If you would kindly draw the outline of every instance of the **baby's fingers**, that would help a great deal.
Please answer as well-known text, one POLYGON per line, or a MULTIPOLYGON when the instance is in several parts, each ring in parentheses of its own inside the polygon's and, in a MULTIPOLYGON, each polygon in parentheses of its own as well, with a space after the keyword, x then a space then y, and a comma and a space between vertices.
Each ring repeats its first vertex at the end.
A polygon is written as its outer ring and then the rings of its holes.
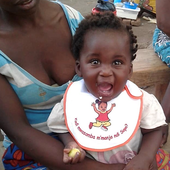
POLYGON ((86 154, 84 150, 80 148, 79 149, 75 148, 71 150, 69 154, 70 157, 72 157, 71 163, 75 164, 76 163, 83 161, 86 154))
POLYGON ((76 152, 76 155, 75 153, 74 157, 71 158, 71 163, 74 164, 80 162, 81 162, 81 153, 80 152, 76 152))
POLYGON ((80 157, 79 162, 83 161, 86 155, 86 152, 82 149, 80 149, 80 157))
POLYGON ((72 162, 72 158, 70 157, 69 156, 70 149, 64 149, 63 156, 63 162, 67 164, 72 162))

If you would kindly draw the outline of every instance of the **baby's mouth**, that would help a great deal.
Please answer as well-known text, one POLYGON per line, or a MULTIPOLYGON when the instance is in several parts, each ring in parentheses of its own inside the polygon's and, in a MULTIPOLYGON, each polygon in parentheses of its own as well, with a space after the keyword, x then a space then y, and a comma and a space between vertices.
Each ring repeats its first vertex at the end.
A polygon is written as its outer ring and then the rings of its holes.
POLYGON ((19 1, 16 5, 24 6, 27 5, 31 4, 32 0, 25 0, 23 1, 19 1))
POLYGON ((109 83, 103 82, 105 83, 98 83, 97 85, 99 94, 99 98, 101 95, 102 97, 109 96, 111 93, 112 88, 113 90, 113 85, 109 83))

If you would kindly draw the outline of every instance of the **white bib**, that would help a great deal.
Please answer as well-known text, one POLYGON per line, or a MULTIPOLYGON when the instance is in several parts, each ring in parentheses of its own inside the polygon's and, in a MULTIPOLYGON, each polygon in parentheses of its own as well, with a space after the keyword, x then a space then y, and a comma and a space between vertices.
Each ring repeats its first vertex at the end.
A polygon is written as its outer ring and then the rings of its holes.
POLYGON ((143 94, 137 86, 131 82, 127 81, 125 88, 119 96, 106 103, 108 104, 105 112, 101 112, 98 108, 98 104, 94 102, 98 99, 88 92, 84 84, 84 80, 80 80, 69 85, 64 96, 64 108, 65 122, 69 132, 74 138, 79 145, 83 148, 87 150, 94 151, 108 151, 126 144, 130 141, 138 129, 141 117, 143 103, 142 98, 143 94))

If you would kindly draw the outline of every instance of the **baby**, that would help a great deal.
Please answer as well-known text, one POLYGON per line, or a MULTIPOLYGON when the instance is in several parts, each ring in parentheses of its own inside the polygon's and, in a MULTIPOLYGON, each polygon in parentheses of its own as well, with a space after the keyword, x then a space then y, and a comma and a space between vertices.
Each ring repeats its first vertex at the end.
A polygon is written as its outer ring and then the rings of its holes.
POLYGON ((48 120, 48 125, 51 131, 58 133, 65 146, 63 162, 70 163, 76 163, 82 161, 85 155, 84 149, 88 156, 101 162, 112 164, 126 164, 124 170, 151 169, 157 169, 155 156, 159 148, 162 136, 161 126, 166 125, 164 113, 157 99, 152 95, 142 90, 129 80, 133 71, 133 60, 135 59, 137 50, 136 39, 130 27, 125 26, 121 20, 111 12, 102 14, 89 15, 80 23, 73 40, 72 50, 76 61, 76 73, 83 79, 76 82, 71 82, 68 86, 67 90, 61 103, 56 104, 48 120), (74 148, 79 149, 73 157, 69 157, 69 152, 74 148))

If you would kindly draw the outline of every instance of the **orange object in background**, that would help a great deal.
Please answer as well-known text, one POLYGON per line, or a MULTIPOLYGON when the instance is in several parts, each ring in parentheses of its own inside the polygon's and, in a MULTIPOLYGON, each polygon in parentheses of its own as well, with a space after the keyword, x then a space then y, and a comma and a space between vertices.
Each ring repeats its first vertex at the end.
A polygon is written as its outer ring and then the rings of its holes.
POLYGON ((141 10, 144 9, 145 10, 153 13, 156 14, 156 0, 135 0, 133 1, 139 5, 137 6, 141 8, 141 10))

